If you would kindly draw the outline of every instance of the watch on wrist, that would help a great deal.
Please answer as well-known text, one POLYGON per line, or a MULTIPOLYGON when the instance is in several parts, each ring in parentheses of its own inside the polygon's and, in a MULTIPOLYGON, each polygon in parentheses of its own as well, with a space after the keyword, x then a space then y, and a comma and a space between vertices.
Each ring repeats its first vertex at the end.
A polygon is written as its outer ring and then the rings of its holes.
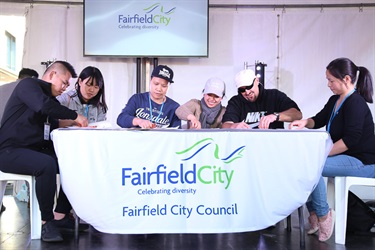
POLYGON ((274 121, 279 121, 280 114, 277 112, 272 113, 276 116, 276 120, 274 121))

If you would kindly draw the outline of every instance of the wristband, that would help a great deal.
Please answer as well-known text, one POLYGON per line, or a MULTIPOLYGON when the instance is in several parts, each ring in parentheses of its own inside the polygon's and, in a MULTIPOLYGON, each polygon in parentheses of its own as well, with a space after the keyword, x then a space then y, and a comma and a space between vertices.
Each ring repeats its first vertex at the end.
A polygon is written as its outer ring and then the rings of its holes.
POLYGON ((280 114, 277 112, 272 113, 276 116, 276 120, 274 121, 279 121, 280 114))

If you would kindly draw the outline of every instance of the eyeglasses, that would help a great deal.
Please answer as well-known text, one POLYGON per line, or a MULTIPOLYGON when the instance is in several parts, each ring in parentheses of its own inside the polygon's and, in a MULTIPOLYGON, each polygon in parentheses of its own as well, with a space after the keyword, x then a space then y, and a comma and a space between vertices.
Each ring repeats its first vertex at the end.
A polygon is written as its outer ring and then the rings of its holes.
POLYGON ((56 71, 55 73, 56 75, 60 80, 62 84, 63 89, 65 87, 66 88, 70 86, 70 85, 69 81, 65 80, 65 81, 62 79, 60 77, 57 73, 56 71))
POLYGON ((254 78, 253 83, 251 85, 238 88, 238 91, 241 93, 243 93, 247 90, 249 90, 253 88, 254 84, 256 78, 254 78))
POLYGON ((238 88, 238 91, 241 93, 243 93, 247 90, 251 90, 249 89, 253 88, 254 84, 255 83, 252 84, 248 86, 238 88))

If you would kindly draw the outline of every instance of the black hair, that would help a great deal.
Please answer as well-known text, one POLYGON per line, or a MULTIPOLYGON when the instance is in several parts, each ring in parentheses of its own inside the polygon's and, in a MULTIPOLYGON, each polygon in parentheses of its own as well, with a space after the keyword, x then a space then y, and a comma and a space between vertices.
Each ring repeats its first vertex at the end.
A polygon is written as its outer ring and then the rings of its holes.
POLYGON ((18 79, 22 79, 28 77, 33 77, 38 78, 39 76, 39 75, 35 70, 28 68, 22 68, 19 73, 18 78, 18 79))
POLYGON ((96 81, 97 86, 99 86, 99 91, 96 96, 94 96, 90 101, 89 99, 89 103, 94 105, 97 106, 101 105, 103 108, 105 113, 108 109, 105 99, 105 89, 104 80, 103 76, 101 72, 98 68, 92 66, 88 66, 82 70, 79 76, 75 85, 79 99, 83 102, 83 98, 80 90, 79 79, 84 80, 88 78, 92 80, 90 85, 94 85, 96 81))
POLYGON ((326 68, 330 73, 330 74, 339 79, 344 79, 347 74, 351 79, 353 84, 357 83, 356 84, 356 91, 369 103, 373 103, 373 91, 372 78, 370 73, 367 68, 363 67, 359 67, 354 64, 350 59, 346 58, 337 58, 328 64, 326 68), (360 73, 357 75, 357 71, 360 73), (357 78, 358 75, 358 80, 357 78))
POLYGON ((65 61, 54 61, 54 62, 50 64, 47 68, 44 73, 45 74, 53 70, 57 71, 61 70, 60 71, 65 73, 67 70, 70 73, 72 78, 76 78, 77 76, 77 74, 73 66, 69 63, 65 61))

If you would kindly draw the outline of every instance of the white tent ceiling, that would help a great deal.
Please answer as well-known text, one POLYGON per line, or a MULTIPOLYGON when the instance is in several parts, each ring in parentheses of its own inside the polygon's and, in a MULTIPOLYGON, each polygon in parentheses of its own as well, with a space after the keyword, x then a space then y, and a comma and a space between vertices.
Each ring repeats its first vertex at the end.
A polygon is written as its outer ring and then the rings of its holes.
MULTIPOLYGON (((296 5, 296 4, 300 5, 305 4, 319 4, 323 5, 336 4, 347 4, 370 3, 374 4, 373 0, 331 0, 327 1, 319 0, 277 0, 279 1, 271 0, 210 0, 210 4, 230 4, 234 5, 238 4, 242 5, 247 4, 278 5, 284 5, 291 4, 296 5)), ((52 3, 56 2, 71 3, 83 3, 83 0, 44 0, 46 1, 40 0, 0 0, 0 2, 26 3, 52 3)))

